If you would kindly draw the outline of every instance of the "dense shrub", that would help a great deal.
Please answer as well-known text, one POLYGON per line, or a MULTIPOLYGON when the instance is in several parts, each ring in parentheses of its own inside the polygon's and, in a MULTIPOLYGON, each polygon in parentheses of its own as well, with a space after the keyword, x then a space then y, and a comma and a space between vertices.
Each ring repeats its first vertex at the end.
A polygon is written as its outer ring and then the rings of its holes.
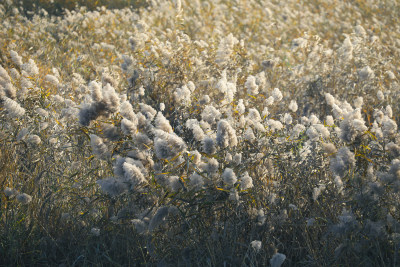
POLYGON ((0 34, 0 186, 0 265, 147 265, 276 266, 339 266, 343 265, 392 266, 399 262, 400 231, 399 198, 400 183, 399 86, 399 4, 395 1, 355 2, 305 1, 302 7, 295 1, 166 1, 149 1, 148 7, 115 9, 79 7, 56 17, 39 10, 27 19, 22 8, 8 2, 0 6, 1 27, 0 34))

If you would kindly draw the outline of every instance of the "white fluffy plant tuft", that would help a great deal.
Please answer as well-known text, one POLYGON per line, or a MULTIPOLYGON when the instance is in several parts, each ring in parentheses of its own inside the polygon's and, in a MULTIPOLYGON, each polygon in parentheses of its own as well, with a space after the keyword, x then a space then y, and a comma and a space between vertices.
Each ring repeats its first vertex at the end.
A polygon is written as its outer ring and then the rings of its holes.
POLYGON ((54 265, 54 248, 63 252, 63 263, 104 265, 130 262, 152 265, 198 265, 202 266, 247 265, 251 266, 322 265, 333 262, 339 265, 395 266, 398 261, 396 247, 399 242, 400 224, 398 195, 400 191, 399 74, 398 8, 392 1, 383 8, 380 2, 367 1, 361 6, 343 0, 324 7, 329 14, 315 12, 313 1, 303 1, 301 10, 296 1, 217 1, 147 1, 144 7, 112 9, 88 6, 65 12, 62 17, 44 10, 39 2, 35 12, 15 1, 0 3, 0 167, 1 173, 0 230, 4 265, 28 265, 39 261, 46 265, 54 265), (326 249, 326 238, 338 247, 326 249), (117 240, 125 249, 112 245, 117 240), (299 10, 294 17, 291 10, 299 10))

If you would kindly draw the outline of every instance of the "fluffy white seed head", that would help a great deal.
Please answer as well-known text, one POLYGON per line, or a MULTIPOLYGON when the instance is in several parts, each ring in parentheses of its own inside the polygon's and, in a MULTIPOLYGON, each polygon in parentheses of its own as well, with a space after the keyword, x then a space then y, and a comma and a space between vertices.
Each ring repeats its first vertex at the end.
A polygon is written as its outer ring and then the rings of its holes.
POLYGON ((21 118, 25 113, 25 109, 22 107, 15 101, 9 98, 5 97, 3 97, 3 99, 4 109, 9 113, 7 114, 13 118, 21 118))
POLYGON ((180 182, 180 178, 177 176, 171 176, 167 178, 167 184, 172 191, 175 192, 179 191, 182 187, 182 183, 180 182))
POLYGON ((55 86, 56 86, 60 83, 59 82, 58 78, 53 75, 49 74, 45 76, 45 80, 51 84, 55 86))
POLYGON ((311 126, 307 129, 306 133, 308 137, 312 140, 316 140, 319 136, 319 134, 317 130, 312 126, 311 126))
POLYGON ((274 132, 278 130, 281 130, 283 127, 282 123, 276 120, 270 119, 269 118, 268 123, 269 127, 272 132, 274 132))
POLYGON ((216 151, 216 144, 213 138, 206 136, 203 140, 203 151, 207 154, 214 154, 216 151))
POLYGON ((32 197, 29 195, 25 193, 21 193, 23 194, 18 194, 16 198, 19 203, 23 204, 27 204, 32 201, 32 197))
POLYGON ((386 73, 387 77, 391 80, 395 80, 396 78, 395 74, 391 71, 390 70, 386 71, 386 73))
MULTIPOLYGON (((135 113, 134 112, 132 105, 127 101, 125 101, 121 103, 120 110, 120 114, 125 118, 133 122, 136 122, 137 124, 137 118, 135 113)), ((99 96, 99 99, 103 98, 101 97, 103 96, 99 96)))
POLYGON ((166 132, 171 133, 173 132, 173 130, 169 122, 164 116, 161 112, 158 112, 158 113, 155 120, 155 124, 156 128, 162 130, 166 132))
POLYGON ((385 111, 385 115, 390 118, 393 117, 393 111, 390 105, 388 105, 387 107, 386 105, 385 111))
POLYGON ((274 88, 273 92, 272 93, 272 97, 273 97, 275 102, 278 102, 282 100, 283 96, 281 92, 278 88, 274 88))
POLYGON ((295 100, 291 100, 291 101, 288 107, 290 111, 291 110, 292 112, 296 112, 298 110, 298 106, 296 101, 295 100))
POLYGON ((333 173, 338 176, 343 177, 346 173, 348 171, 355 165, 355 158, 354 153, 353 153, 346 147, 341 147, 338 151, 336 155, 336 157, 332 158, 330 162, 330 168, 333 173))
POLYGON ((18 55, 19 54, 15 51, 11 50, 10 53, 11 58, 14 64, 15 64, 20 67, 21 67, 23 63, 22 61, 22 57, 18 55))
POLYGON ((22 66, 22 70, 25 71, 28 76, 29 77, 33 77, 39 74, 39 70, 34 60, 33 59, 29 59, 28 63, 23 64, 22 66))
POLYGON ((253 186, 253 179, 249 176, 248 172, 246 172, 240 177, 241 189, 244 190, 254 187, 253 186))
POLYGON ((332 107, 333 107, 333 106, 335 103, 335 98, 329 93, 325 93, 325 99, 328 105, 332 107))
POLYGON ((264 108, 261 115, 264 119, 265 118, 269 115, 269 112, 268 107, 264 107, 264 108))
POLYGON ((165 109, 165 104, 164 103, 160 103, 159 106, 160 111, 164 111, 165 109))
POLYGON ((251 142, 252 140, 253 142, 256 138, 256 135, 255 137, 253 130, 251 128, 247 128, 245 132, 244 133, 244 139, 251 142))
POLYGON ((204 109, 201 114, 201 117, 202 119, 210 124, 214 123, 214 122, 219 120, 222 114, 221 114, 219 110, 217 110, 214 106, 210 105, 206 105, 204 109))
POLYGON ((358 71, 358 73, 360 80, 368 80, 374 78, 375 75, 374 74, 373 70, 368 66, 365 67, 358 71))
POLYGON ((337 152, 337 150, 334 144, 330 143, 322 143, 322 147, 323 147, 325 153, 329 155, 331 155, 337 152))
POLYGON ((338 189, 338 190, 340 193, 343 189, 343 182, 341 178, 339 177, 341 176, 335 176, 334 181, 335 184, 338 189))
POLYGON ((292 128, 291 135, 292 137, 297 138, 299 137, 300 133, 304 132, 306 128, 305 127, 305 126, 301 124, 297 124, 292 128))
POLYGON ((355 33, 359 36, 361 37, 365 37, 367 33, 366 32, 364 28, 360 25, 357 25, 354 29, 355 33))
POLYGON ((216 63, 221 66, 222 66, 228 63, 230 59, 230 57, 233 51, 234 45, 238 44, 239 40, 232 35, 232 33, 231 33, 224 38, 223 38, 219 44, 217 51, 216 58, 216 63))
POLYGON ((132 186, 146 182, 146 180, 141 170, 137 165, 128 163, 129 162, 124 162, 123 165, 124 177, 127 182, 131 183, 132 186))
POLYGON ((253 249, 257 252, 261 250, 262 244, 262 242, 258 240, 255 240, 250 243, 250 244, 253 249))
POLYGON ((319 187, 314 187, 313 190, 312 198, 315 202, 317 200, 321 193, 325 190, 326 186, 323 184, 321 185, 317 186, 319 187))
POLYGON ((195 190, 199 190, 202 189, 203 185, 204 185, 204 181, 203 177, 195 172, 189 177, 190 182, 190 186, 195 190))
POLYGON ((231 188, 230 191, 229 196, 229 200, 236 202, 238 202, 240 198, 240 197, 237 190, 235 189, 237 188, 231 188))
POLYGON ((140 112, 148 121, 152 121, 153 120, 157 113, 157 111, 152 107, 151 106, 144 103, 139 103, 140 111, 140 112))
POLYGON ((384 95, 382 91, 380 89, 377 93, 377 98, 379 101, 383 101, 384 99, 384 95))
POLYGON ((327 116, 325 121, 326 125, 331 126, 335 125, 334 124, 334 120, 332 116, 330 115, 327 116))
POLYGON ((235 147, 238 143, 235 130, 234 129, 227 120, 221 120, 218 122, 217 129, 217 135, 216 140, 218 145, 223 148, 230 147, 235 147))
POLYGON ((287 125, 290 125, 291 124, 293 120, 292 116, 288 113, 285 113, 283 118, 283 122, 287 125))
POLYGON ((253 108, 250 108, 247 116, 246 117, 247 122, 251 125, 257 124, 256 123, 261 121, 261 117, 257 109, 253 108))
POLYGON ((29 135, 26 139, 27 142, 32 145, 36 145, 35 146, 40 144, 41 142, 41 140, 39 136, 37 135, 29 135))
POLYGON ((12 188, 6 187, 4 190, 4 194, 8 197, 10 198, 15 196, 19 193, 18 192, 17 190, 12 188))
POLYGON ((319 120, 317 116, 313 114, 308 118, 308 120, 309 124, 314 125, 314 124, 318 124, 319 122, 319 120))
POLYGON ((363 97, 358 97, 354 100, 354 104, 355 108, 360 108, 361 110, 363 103, 363 97))
POLYGON ((174 0, 173 3, 174 1, 175 8, 177 12, 181 12, 182 6, 182 4, 181 0, 174 0))
POLYGON ((97 183, 101 188, 102 191, 107 194, 111 196, 117 196, 125 192, 129 189, 128 184, 122 180, 112 177, 110 178, 102 179, 97 181, 97 183))
POLYGON ((238 153, 234 155, 232 160, 233 160, 234 163, 238 165, 240 165, 242 162, 242 153, 238 153))
POLYGON ((274 104, 275 100, 273 96, 271 96, 265 100, 264 104, 267 106, 272 106, 270 105, 274 104))
POLYGON ((11 69, 10 70, 10 74, 11 78, 15 81, 19 80, 21 76, 18 70, 14 68, 13 68, 11 69))
POLYGON ((209 158, 208 161, 208 162, 203 168, 208 174, 212 176, 218 172, 219 167, 219 163, 217 159, 213 158, 209 158))
POLYGON ((129 135, 134 135, 136 133, 137 129, 137 124, 136 124, 131 121, 127 119, 123 118, 121 121, 121 129, 124 134, 129 135))
POLYGON ((258 89, 258 85, 256 83, 256 77, 250 75, 247 79, 245 85, 248 94, 254 96, 258 95, 259 91, 258 89))
POLYGON ((181 88, 177 88, 174 93, 175 101, 180 104, 184 106, 189 106, 191 103, 191 92, 189 88, 185 85, 184 84, 181 88))
POLYGON ((90 142, 93 154, 97 157, 103 159, 107 157, 108 155, 108 149, 106 145, 104 144, 103 139, 96 135, 92 134, 90 136, 90 142))
POLYGON ((312 126, 318 131, 319 135, 323 138, 328 138, 330 137, 330 133, 328 129, 322 124, 316 124, 312 126))
POLYGON ((398 130, 397 127, 397 123, 393 120, 386 116, 385 116, 383 120, 382 127, 383 136, 387 138, 391 138, 392 137, 396 134, 398 130))
POLYGON ((237 179, 236 175, 232 169, 230 168, 226 168, 223 173, 222 176, 223 182, 230 186, 232 186, 236 183, 237 179))
POLYGON ((347 36, 342 45, 339 49, 339 55, 342 62, 346 62, 351 60, 353 57, 353 45, 349 37, 348 38, 347 36))

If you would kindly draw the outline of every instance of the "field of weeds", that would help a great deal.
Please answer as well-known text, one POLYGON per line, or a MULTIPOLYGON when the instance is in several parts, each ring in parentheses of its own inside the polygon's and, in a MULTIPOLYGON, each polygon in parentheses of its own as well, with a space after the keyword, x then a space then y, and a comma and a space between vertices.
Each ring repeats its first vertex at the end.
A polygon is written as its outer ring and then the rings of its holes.
POLYGON ((35 1, 35 5, 8 0, 0 4, 0 266, 382 266, 400 266, 400 84, 400 2, 395 0, 338 1, 324 0, 177 0, 173 1, 151 0, 129 7, 132 1, 116 1, 114 6, 95 6, 106 1, 86 1, 87 7, 70 7, 72 1, 35 1))

